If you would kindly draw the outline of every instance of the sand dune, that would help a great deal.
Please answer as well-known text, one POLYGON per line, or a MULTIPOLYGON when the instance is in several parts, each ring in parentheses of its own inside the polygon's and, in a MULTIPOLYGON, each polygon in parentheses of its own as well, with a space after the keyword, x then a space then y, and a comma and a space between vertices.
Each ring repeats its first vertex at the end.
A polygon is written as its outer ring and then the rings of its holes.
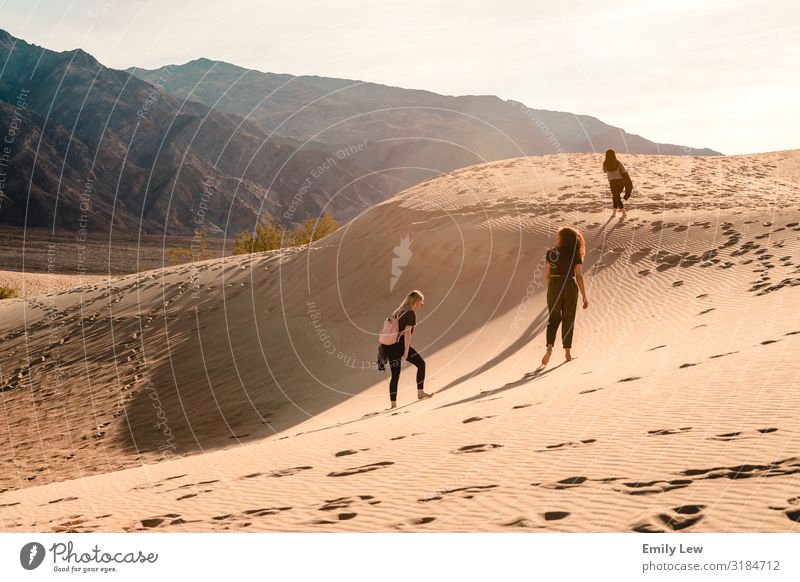
POLYGON ((41 531, 228 530, 311 531, 794 531, 800 518, 797 487, 800 470, 796 355, 800 346, 798 236, 800 229, 800 151, 720 158, 624 156, 636 186, 628 222, 609 221, 610 199, 598 155, 568 155, 522 158, 474 166, 413 187, 369 211, 309 248, 221 259, 141 273, 51 295, 0 303, 3 473, 0 477, 0 529, 41 531), (573 362, 563 363, 558 349, 546 371, 534 373, 544 342, 543 254, 557 227, 576 224, 587 238, 586 270, 591 307, 578 315, 573 362), (415 402, 411 371, 401 377, 399 409, 388 413, 387 379, 372 366, 381 318, 413 287, 427 294, 413 344, 427 359, 430 400, 415 402))
POLYGON ((60 274, 38 273, 0 270, 0 287, 15 289, 17 298, 23 298, 63 291, 79 286, 101 282, 109 278, 101 275, 90 274, 80 275, 60 274))

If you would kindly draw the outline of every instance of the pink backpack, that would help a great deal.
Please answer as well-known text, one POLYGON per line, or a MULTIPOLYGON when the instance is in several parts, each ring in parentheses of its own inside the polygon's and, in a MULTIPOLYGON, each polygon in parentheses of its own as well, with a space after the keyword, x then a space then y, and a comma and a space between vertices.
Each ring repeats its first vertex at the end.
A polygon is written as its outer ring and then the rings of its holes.
POLYGON ((399 317, 392 316, 384 319, 382 331, 379 335, 379 343, 383 345, 395 345, 399 340, 399 317))

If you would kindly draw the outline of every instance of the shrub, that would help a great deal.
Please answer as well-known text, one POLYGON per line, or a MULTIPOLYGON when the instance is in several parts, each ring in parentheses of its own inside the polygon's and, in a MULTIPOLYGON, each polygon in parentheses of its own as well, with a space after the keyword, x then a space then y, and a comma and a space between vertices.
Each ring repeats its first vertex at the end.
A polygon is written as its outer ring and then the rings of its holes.
POLYGON ((279 249, 283 247, 304 245, 322 238, 338 229, 339 225, 330 212, 317 219, 313 218, 306 219, 303 224, 296 227, 294 231, 288 233, 283 225, 275 223, 271 217, 267 216, 264 221, 257 225, 254 234, 246 230, 234 241, 233 254, 235 255, 279 249))
POLYGON ((195 235, 191 247, 181 247, 170 249, 169 253, 170 259, 170 264, 174 265, 213 258, 213 254, 206 239, 207 233, 203 231, 195 235))
POLYGON ((7 286, 0 286, 0 300, 5 299, 16 298, 18 295, 17 289, 13 287, 7 286))
POLYGON ((320 239, 336 231, 339 227, 338 223, 330 213, 326 213, 318 219, 312 218, 306 219, 302 225, 297 227, 292 236, 292 245, 298 245, 306 244, 320 239))
POLYGON ((240 236, 234 241, 233 254, 236 255, 279 249, 281 246, 284 230, 282 226, 275 224, 270 216, 267 216, 260 224, 256 225, 255 232, 251 234, 248 230, 244 230, 240 236))

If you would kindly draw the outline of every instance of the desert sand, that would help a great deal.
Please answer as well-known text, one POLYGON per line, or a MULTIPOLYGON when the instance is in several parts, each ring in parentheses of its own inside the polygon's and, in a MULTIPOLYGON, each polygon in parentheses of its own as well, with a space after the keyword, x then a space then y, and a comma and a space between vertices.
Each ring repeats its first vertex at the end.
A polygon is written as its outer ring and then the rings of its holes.
POLYGON ((627 221, 610 220, 611 198, 598 155, 580 154, 521 158, 474 166, 422 183, 373 208, 311 247, 219 259, 130 275, 52 294, 0 302, 2 428, 0 490, 0 531, 716 531, 783 532, 800 530, 800 402, 797 398, 800 288, 800 151, 730 157, 620 156, 636 183, 627 221), (577 315, 573 361, 565 364, 558 344, 548 368, 535 373, 545 342, 544 253, 560 225, 576 225, 587 238, 585 269, 590 307, 577 315), (429 400, 416 402, 412 369, 403 370, 397 411, 388 412, 388 379, 372 367, 382 318, 414 287, 426 294, 412 344, 427 360, 429 400))
POLYGON ((105 276, 93 274, 78 275, 72 274, 55 274, 31 272, 0 270, 0 286, 14 289, 18 298, 34 297, 40 295, 58 292, 84 285, 98 283, 109 278, 105 276))

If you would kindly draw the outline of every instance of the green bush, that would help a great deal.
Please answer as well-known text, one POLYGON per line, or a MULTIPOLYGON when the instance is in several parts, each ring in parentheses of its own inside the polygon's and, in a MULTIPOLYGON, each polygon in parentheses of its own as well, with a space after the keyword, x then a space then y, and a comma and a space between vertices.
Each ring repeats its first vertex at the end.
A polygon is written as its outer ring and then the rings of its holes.
POLYGON ((236 255, 280 249, 284 247, 304 245, 317 240, 337 230, 340 226, 330 213, 326 213, 318 219, 310 218, 305 220, 302 225, 297 226, 294 231, 288 233, 284 226, 274 222, 272 218, 268 216, 257 226, 254 233, 246 230, 235 240, 232 254, 236 255))
POLYGON ((12 298, 16 298, 18 295, 17 289, 12 287, 6 286, 0 286, 0 300, 12 298))
POLYGON ((196 238, 191 247, 179 247, 169 250, 170 264, 174 265, 187 263, 195 260, 199 261, 213 258, 213 254, 206 239, 207 233, 204 230, 196 235, 196 238), (197 249, 191 248, 196 245, 197 249))

